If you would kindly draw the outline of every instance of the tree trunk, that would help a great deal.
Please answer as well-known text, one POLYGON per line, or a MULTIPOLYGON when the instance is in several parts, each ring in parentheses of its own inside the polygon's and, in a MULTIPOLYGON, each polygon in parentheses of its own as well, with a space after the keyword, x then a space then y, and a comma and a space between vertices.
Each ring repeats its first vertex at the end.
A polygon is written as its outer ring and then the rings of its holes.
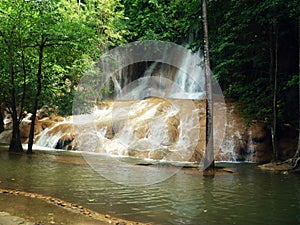
POLYGON ((204 55, 205 65, 206 87, 206 140, 206 145, 204 163, 204 169, 205 171, 214 169, 214 152, 213 131, 213 109, 212 88, 211 76, 210 67, 209 46, 208 37, 207 13, 207 11, 206 0, 202 0, 202 9, 204 36, 204 55))
POLYGON ((273 156, 273 160, 277 162, 280 158, 279 150, 278 145, 277 119, 278 115, 277 101, 278 83, 277 79, 278 75, 278 28, 276 24, 272 24, 274 25, 270 25, 270 77, 270 81, 273 87, 273 91, 272 110, 272 115, 271 134, 272 142, 273 156))
POLYGON ((9 67, 10 75, 11 91, 10 89, 11 107, 11 113, 13 124, 13 128, 12 137, 9 148, 9 151, 19 152, 23 152, 23 148, 21 143, 20 128, 19 129, 20 122, 20 118, 18 118, 15 89, 15 72, 13 62, 13 49, 9 47, 8 50, 8 58, 10 61, 9 67))
POLYGON ((17 112, 14 108, 12 111, 13 128, 12 137, 9 148, 9 151, 16 152, 23 152, 23 149, 21 141, 20 130, 19 125, 20 125, 19 121, 17 117, 17 112))
MULTIPOLYGON (((300 157, 300 105, 299 103, 298 118, 298 145, 297 150, 294 157, 296 158, 300 157)), ((298 46, 299 55, 298 53, 298 61, 299 59, 298 66, 298 72, 300 75, 300 44, 298 46)), ((298 19, 298 43, 300 43, 300 17, 298 19)), ((299 97, 299 102, 300 100, 300 79, 299 77, 298 93, 299 97)))
POLYGON ((29 137, 28 144, 27 154, 31 154, 33 153, 32 146, 33 148, 34 136, 35 123, 37 110, 38 100, 36 96, 35 101, 34 108, 32 118, 31 116, 31 121, 29 137))
MULTIPOLYGON (((11 113, 13 125, 13 129, 11 143, 10 141, 9 151, 18 152, 23 152, 23 149, 21 141, 20 130, 19 125, 20 127, 20 118, 18 118, 18 114, 16 105, 15 92, 14 86, 13 86, 11 92, 11 99, 12 104, 11 109, 11 113)), ((13 72, 11 76, 12 78, 12 85, 15 85, 14 84, 14 74, 13 72)))
POLYGON ((37 112, 38 108, 38 103, 39 97, 41 93, 42 85, 42 70, 43 58, 43 54, 45 43, 45 41, 43 37, 42 38, 39 49, 39 62, 37 76, 37 91, 34 102, 34 106, 33 115, 31 121, 29 139, 28 144, 28 148, 27 152, 28 154, 32 154, 33 153, 32 148, 34 140, 34 132, 36 117, 37 112))
POLYGON ((4 120, 3 113, 0 105, 0 133, 4 131, 4 120))
POLYGON ((276 161, 280 159, 280 154, 278 144, 278 128, 277 124, 278 112, 277 102, 278 82, 278 29, 276 25, 275 26, 274 30, 275 34, 275 61, 274 76, 274 80, 273 99, 273 129, 272 127, 273 133, 272 138, 273 148, 275 159, 276 161))

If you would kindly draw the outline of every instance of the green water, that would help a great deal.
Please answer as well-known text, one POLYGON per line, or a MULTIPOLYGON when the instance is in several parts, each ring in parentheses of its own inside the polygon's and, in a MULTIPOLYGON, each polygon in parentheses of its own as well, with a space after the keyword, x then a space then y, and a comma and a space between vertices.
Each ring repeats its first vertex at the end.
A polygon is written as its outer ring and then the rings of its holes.
POLYGON ((141 187, 130 187, 117 184, 102 177, 83 161, 80 153, 55 152, 47 151, 48 152, 39 151, 33 156, 10 154, 2 150, 0 154, 0 187, 39 193, 56 197, 82 205, 93 210, 127 219, 158 224, 187 224, 198 225, 231 224, 252 225, 256 224, 289 225, 300 224, 300 174, 285 175, 261 171, 253 164, 225 164, 237 173, 218 175, 213 178, 206 178, 191 170, 181 170, 169 179, 157 184, 141 187))

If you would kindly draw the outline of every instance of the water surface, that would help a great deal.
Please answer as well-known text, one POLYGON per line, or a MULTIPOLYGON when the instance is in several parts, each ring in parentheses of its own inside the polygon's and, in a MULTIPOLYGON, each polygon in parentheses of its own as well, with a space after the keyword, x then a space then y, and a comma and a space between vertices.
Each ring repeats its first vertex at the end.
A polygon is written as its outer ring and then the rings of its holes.
POLYGON ((197 170, 183 169, 167 180, 156 184, 139 187, 131 187, 115 183, 102 177, 89 166, 85 162, 79 153, 72 153, 61 151, 38 151, 33 156, 10 154, 6 151, 0 150, 0 187, 38 193, 57 197, 86 207, 105 214, 107 213, 122 218, 144 222, 151 222, 155 224, 189 224, 193 225, 236 224, 256 224, 289 225, 300 224, 300 174, 294 174, 286 175, 263 171, 257 168, 255 164, 234 164, 226 163, 226 166, 237 172, 217 175, 213 178, 209 177, 203 177, 197 170))

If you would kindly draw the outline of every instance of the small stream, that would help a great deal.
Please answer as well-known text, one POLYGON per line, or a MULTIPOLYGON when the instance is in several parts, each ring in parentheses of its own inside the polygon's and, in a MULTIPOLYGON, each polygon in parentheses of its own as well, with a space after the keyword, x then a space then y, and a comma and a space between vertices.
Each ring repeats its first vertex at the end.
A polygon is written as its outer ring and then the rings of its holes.
POLYGON ((82 157, 80 153, 61 151, 37 151, 33 156, 13 154, 9 154, 6 150, 0 150, 0 187, 38 193, 57 197, 83 206, 102 213, 109 214, 126 219, 157 224, 184 224, 199 225, 230 224, 256 224, 289 225, 300 224, 300 174, 292 174, 286 175, 260 171, 255 164, 233 164, 227 163, 224 165, 237 173, 219 174, 212 178, 204 177, 199 174, 196 169, 182 169, 165 181, 152 185, 137 187, 131 187, 115 183, 102 177, 89 166, 82 157))

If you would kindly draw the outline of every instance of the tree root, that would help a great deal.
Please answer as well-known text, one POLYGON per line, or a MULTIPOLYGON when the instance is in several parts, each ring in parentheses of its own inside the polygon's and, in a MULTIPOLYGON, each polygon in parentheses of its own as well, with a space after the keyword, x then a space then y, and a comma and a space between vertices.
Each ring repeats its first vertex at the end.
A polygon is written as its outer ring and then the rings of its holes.
POLYGON ((293 169, 298 169, 296 168, 300 167, 300 162, 299 164, 300 160, 300 157, 296 158, 293 158, 292 161, 293 165, 293 169))
POLYGON ((294 156, 294 158, 290 158, 286 160, 281 162, 277 162, 276 164, 278 165, 287 164, 291 165, 293 169, 295 169, 300 166, 299 161, 300 163, 300 157, 295 158, 294 156))
POLYGON ((280 162, 273 162, 261 165, 259 167, 262 169, 277 171, 279 171, 282 173, 286 174, 290 172, 300 172, 300 157, 292 158, 290 158, 284 161, 280 162))

